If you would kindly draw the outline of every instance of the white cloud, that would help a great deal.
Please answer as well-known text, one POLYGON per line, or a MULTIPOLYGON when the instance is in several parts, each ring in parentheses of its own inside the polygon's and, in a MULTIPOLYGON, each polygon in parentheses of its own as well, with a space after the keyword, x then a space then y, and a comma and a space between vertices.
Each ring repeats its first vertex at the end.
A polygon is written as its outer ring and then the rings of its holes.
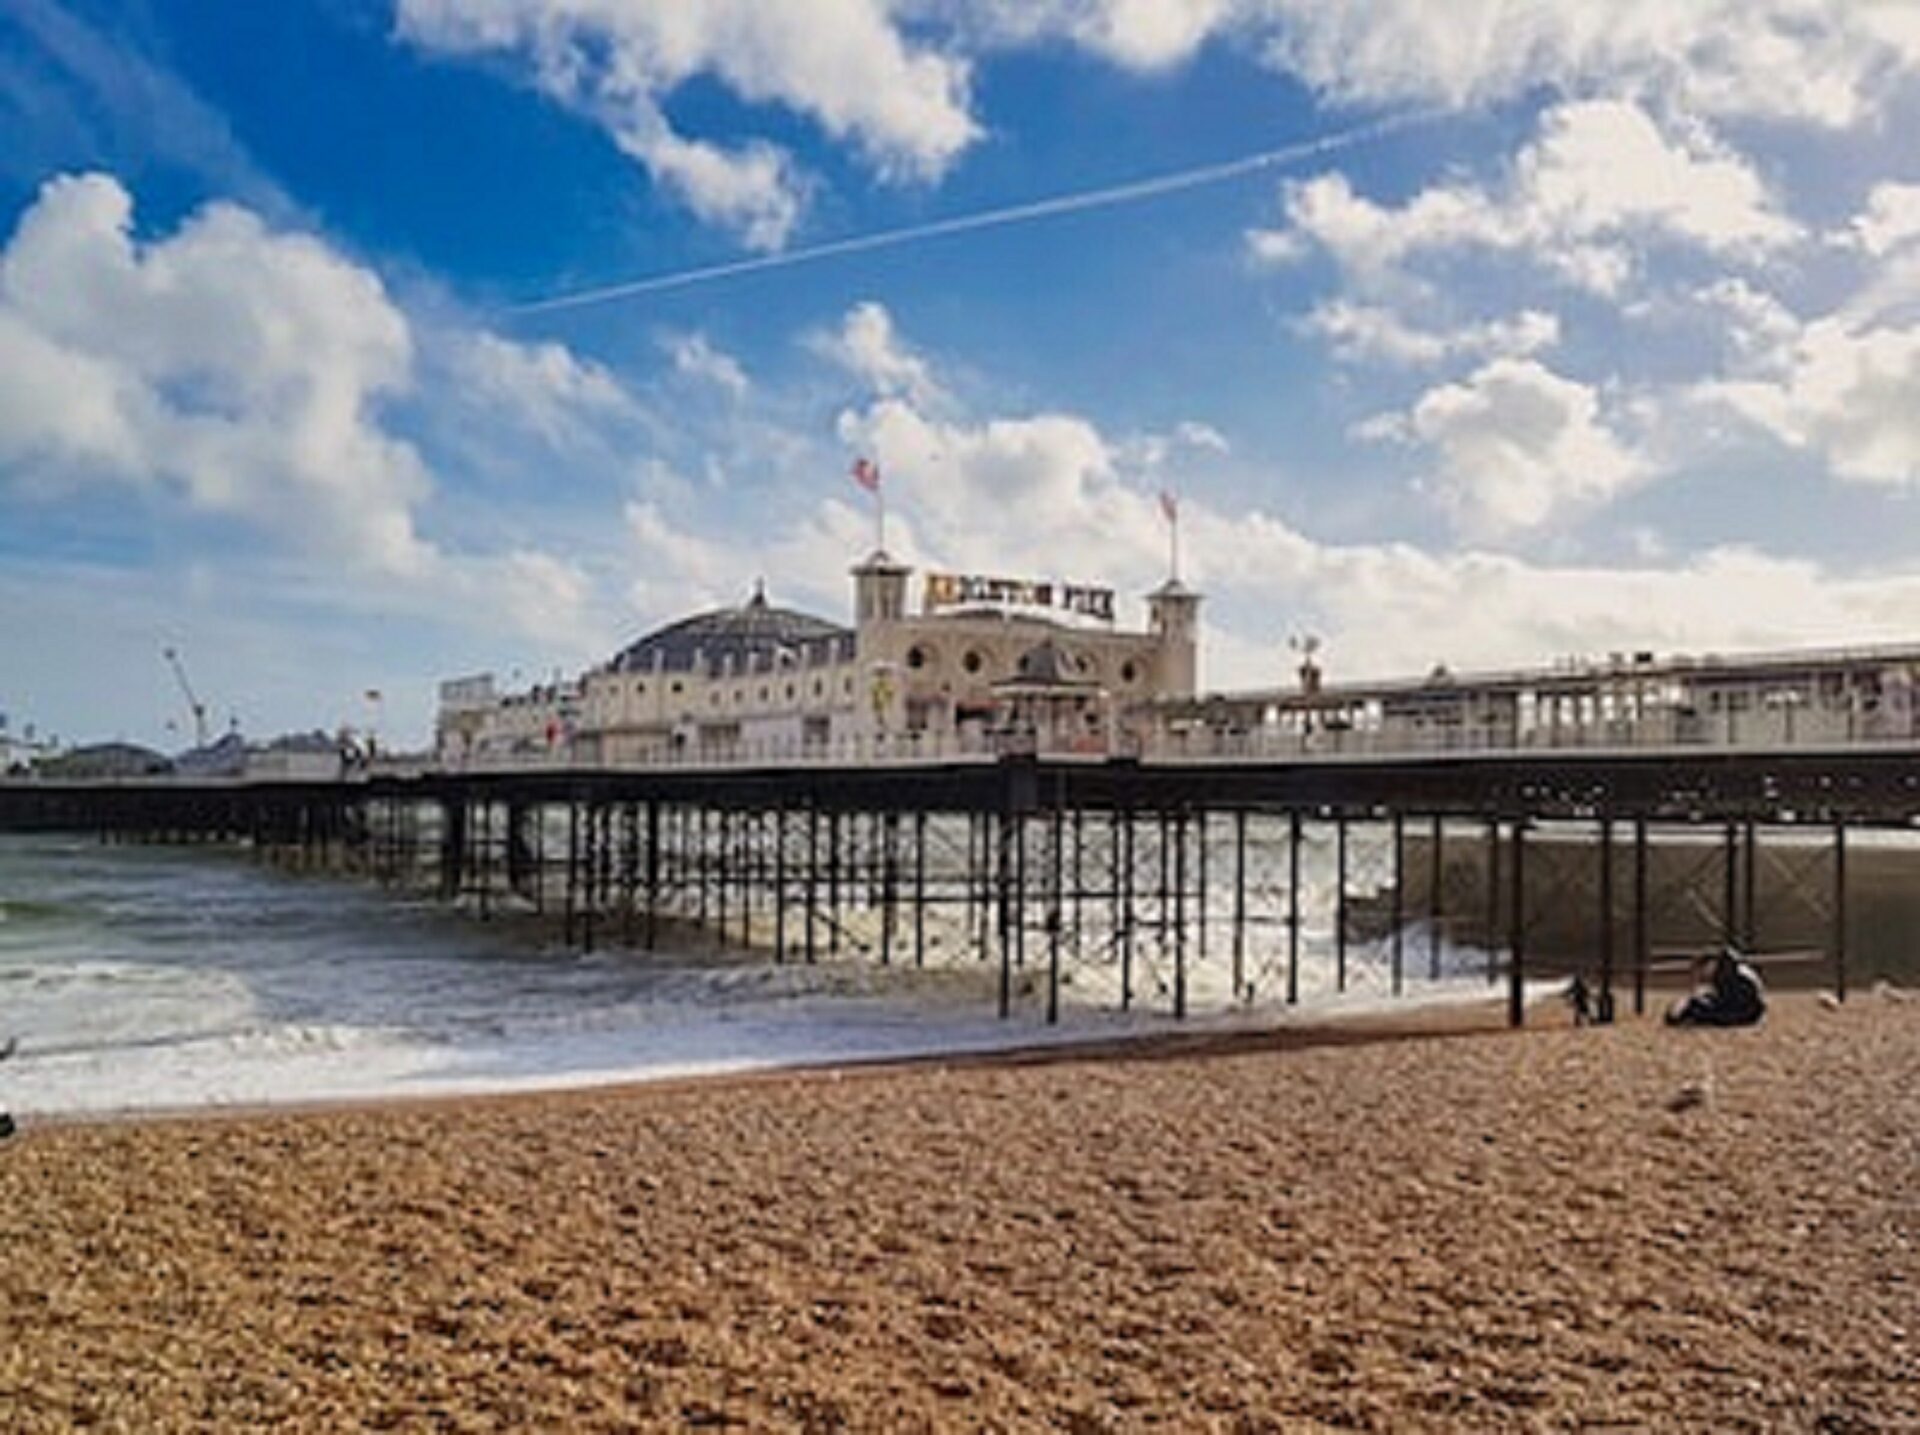
POLYGON ((968 68, 962 59, 910 41, 881 0, 625 0, 399 0, 398 33, 423 48, 462 55, 501 53, 522 59, 542 92, 592 118, 702 217, 736 230, 754 248, 778 248, 797 222, 804 195, 788 156, 762 139, 730 149, 677 134, 664 114, 664 100, 690 79, 712 76, 748 103, 779 105, 812 121, 832 138, 849 142, 886 178, 936 179, 980 132, 968 108, 968 68))
POLYGON ((1362 283, 1389 284, 1409 261, 1479 248, 1521 255, 1550 268, 1572 283, 1602 293, 1616 293, 1632 270, 1637 249, 1655 241, 1689 245, 1727 259, 1753 259, 1794 239, 1798 233, 1752 167, 1700 130, 1669 136, 1642 109, 1624 101, 1581 101, 1544 111, 1536 138, 1519 153, 1499 191, 1464 183, 1436 184, 1398 206, 1382 205, 1356 193, 1343 174, 1333 173, 1284 187, 1287 230, 1250 233, 1250 252, 1260 261, 1291 260, 1318 246, 1362 283))
POLYGON ((1865 209, 1851 221, 1848 234, 1852 242, 1871 256, 1883 256, 1920 238, 1920 185, 1892 182, 1877 184, 1870 192, 1865 209))
POLYGON ((876 395, 905 397, 922 406, 938 404, 946 398, 927 361, 900 338, 889 310, 879 302, 864 301, 847 310, 837 331, 813 334, 808 340, 809 347, 856 377, 876 395))
POLYGON ((713 385, 737 400, 745 397, 751 388, 750 380, 737 359, 714 345, 703 333, 668 333, 662 340, 677 373, 691 379, 713 385))
POLYGON ((1206 41, 1238 18, 1248 7, 1233 0, 988 0, 942 6, 953 20, 977 30, 985 44, 1025 45, 1060 36, 1121 66, 1139 70, 1159 70, 1185 61, 1206 41))
POLYGON ((1323 93, 1346 100, 1438 102, 1462 107, 1513 98, 1545 85, 1569 94, 1611 93, 1642 96, 1659 105, 1710 116, 1764 118, 1842 127, 1862 122, 1900 79, 1920 69, 1920 17, 1910 5, 1866 0, 1621 0, 1449 0, 1245 0, 1233 18, 1253 31, 1272 63, 1301 77, 1323 93))
POLYGON ((1407 419, 1407 433, 1432 449, 1435 459, 1434 484, 1437 497, 1465 531, 1484 536, 1499 536, 1535 529, 1609 501, 1646 475, 1646 466, 1601 420, 1596 392, 1528 360, 1503 358, 1489 363, 1462 382, 1432 388, 1417 401, 1407 419))
POLYGON ((1814 321, 1784 350, 1771 375, 1703 385, 1699 392, 1704 399, 1721 401, 1789 445, 1817 453, 1838 478, 1899 488, 1920 486, 1920 353, 1920 326, 1885 325, 1853 326, 1846 318, 1835 316, 1814 321))
POLYGON ((111 176, 93 175, 50 181, 23 217, 0 262, 0 342, 7 379, 0 391, 0 460, 45 482, 99 479, 170 485, 198 508, 239 516, 307 545, 321 545, 373 570, 418 571, 432 554, 415 530, 413 514, 432 486, 427 468, 413 447, 381 426, 379 405, 410 385, 412 352, 410 328, 377 279, 306 236, 269 231, 249 210, 215 203, 193 215, 170 237, 143 245, 132 238, 132 198, 111 176))
POLYGON ((1179 443, 1191 449, 1212 452, 1224 455, 1231 452, 1231 445, 1225 436, 1214 426, 1195 420, 1184 420, 1175 426, 1174 436, 1179 443))
POLYGON ((460 330, 447 337, 448 360, 455 380, 469 399, 492 414, 503 414, 558 448, 578 443, 601 418, 631 414, 633 402, 616 379, 603 366, 581 359, 558 343, 519 344, 488 332, 460 330))
POLYGON ((1569 95, 1614 94, 1641 98, 1657 107, 1716 117, 1774 119, 1843 128, 1868 119, 1900 80, 1920 69, 1920 13, 1900 0, 1448 0, 1074 0, 919 0, 913 10, 943 15, 983 43, 1026 44, 1061 38, 1130 68, 1159 69, 1184 61, 1212 40, 1232 42, 1334 99, 1365 104, 1412 102, 1468 107, 1514 99, 1545 87, 1569 95))
POLYGON ((1327 340, 1336 356, 1346 361, 1376 361, 1409 366, 1430 366, 1452 358, 1524 357, 1554 346, 1561 336, 1558 316, 1530 308, 1510 317, 1432 329, 1417 327, 1391 307, 1341 299, 1324 302, 1299 321, 1300 330, 1327 340))

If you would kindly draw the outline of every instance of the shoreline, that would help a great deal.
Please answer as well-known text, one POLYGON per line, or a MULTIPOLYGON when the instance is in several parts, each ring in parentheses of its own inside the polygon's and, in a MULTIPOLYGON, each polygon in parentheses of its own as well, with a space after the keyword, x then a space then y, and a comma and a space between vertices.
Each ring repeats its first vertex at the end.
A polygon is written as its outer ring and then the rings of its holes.
MULTIPOLYGON (((1304 1011, 1262 1019, 1239 1013, 1211 1014, 1180 1026, 1167 1023, 1148 1030, 1102 1034, 1085 1027, 1050 1039, 894 1053, 785 1061, 700 1072, 665 1070, 661 1075, 625 1074, 598 1081, 559 1079, 553 1083, 478 1089, 53 1111, 18 1116, 19 1134, 67 1128, 271 1119, 282 1116, 345 1114, 469 1107, 686 1090, 722 1090, 787 1081, 839 1081, 939 1069, 1016 1068, 1211 1057, 1466 1035, 1491 1035, 1507 1031, 1504 993, 1485 997, 1454 994, 1396 999, 1398 1009, 1376 1002, 1348 1010, 1304 1011)), ((1537 993, 1529 998, 1528 1014, 1552 1013, 1548 1026, 1566 1024, 1562 1004, 1552 993, 1537 993)))

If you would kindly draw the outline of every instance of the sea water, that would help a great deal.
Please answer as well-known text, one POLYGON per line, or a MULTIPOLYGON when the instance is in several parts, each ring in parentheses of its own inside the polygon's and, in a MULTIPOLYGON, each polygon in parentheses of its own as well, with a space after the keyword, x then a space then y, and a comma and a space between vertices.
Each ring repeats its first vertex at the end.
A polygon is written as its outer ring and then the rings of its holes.
MULTIPOLYGON (((344 877, 283 873, 230 849, 110 845, 71 835, 0 835, 0 1041, 17 1040, 16 1055, 0 1066, 0 1108, 30 1115, 337 1100, 588 1085, 633 1079, 974 1050, 1147 1031, 1168 1025, 1172 959, 1141 930, 1133 965, 1134 1011, 1117 1013, 1118 943, 1098 930, 1098 902, 1081 936, 1087 957, 1067 967, 1061 1025, 1042 1023, 1045 937, 1030 932, 1012 1020, 996 1018, 997 972, 948 925, 930 968, 882 967, 869 955, 811 965, 710 949, 579 953, 529 921, 486 922, 428 899, 344 877)), ((1210 906, 1212 951, 1185 955, 1190 1011, 1206 1020, 1273 1017, 1283 984, 1284 945, 1270 922, 1252 927, 1244 967, 1257 1001, 1226 982, 1224 883, 1218 881, 1210 906)), ((1301 997, 1308 1008, 1366 1003, 1386 993, 1385 949, 1377 942, 1353 948, 1345 996, 1336 997, 1328 924, 1308 919, 1301 930, 1301 997)), ((1424 983, 1424 936, 1405 933, 1409 990, 1430 998, 1483 994, 1481 955, 1445 948, 1439 984, 1424 983)), ((1301 886, 1309 898, 1326 883, 1328 855, 1309 843, 1301 886)), ((1270 885, 1278 853, 1256 852, 1254 890, 1270 885)), ((850 917, 848 948, 877 915, 850 917)))

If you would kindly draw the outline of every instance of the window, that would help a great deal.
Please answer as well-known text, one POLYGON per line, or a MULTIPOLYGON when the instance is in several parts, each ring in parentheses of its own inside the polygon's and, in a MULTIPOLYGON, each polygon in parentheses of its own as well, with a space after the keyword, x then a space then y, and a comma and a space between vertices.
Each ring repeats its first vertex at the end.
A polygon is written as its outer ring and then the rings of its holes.
POLYGON ((1136 665, 1131 659, 1122 664, 1120 671, 1121 681, 1126 684, 1131 684, 1135 682, 1138 676, 1138 670, 1136 665))
POLYGON ((906 665, 909 669, 918 670, 924 668, 928 661, 928 654, 924 647, 916 645, 910 649, 906 655, 906 665))
POLYGON ((682 681, 678 680, 674 680, 671 684, 670 689, 670 693, 677 696, 682 694, 684 690, 684 685, 682 681))
POLYGON ((980 672, 984 664, 984 658, 978 650, 969 650, 963 658, 963 667, 968 674, 976 674, 980 672))
POLYGON ((764 704, 769 700, 770 690, 767 685, 762 685, 758 691, 758 698, 760 702, 764 704))

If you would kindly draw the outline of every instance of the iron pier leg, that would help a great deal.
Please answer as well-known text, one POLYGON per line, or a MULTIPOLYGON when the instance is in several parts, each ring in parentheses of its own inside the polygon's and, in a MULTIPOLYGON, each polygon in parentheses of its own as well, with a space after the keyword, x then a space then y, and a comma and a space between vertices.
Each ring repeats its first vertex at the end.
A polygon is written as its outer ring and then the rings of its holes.
POLYGON ((1244 808, 1237 808, 1234 812, 1234 899, 1232 919, 1232 997, 1237 1002, 1242 999, 1245 989, 1246 883, 1247 835, 1248 814, 1244 808))
POLYGON ((1186 815, 1183 809, 1173 819, 1175 847, 1173 855, 1174 871, 1173 875, 1174 989, 1174 1015, 1176 1019, 1185 1019, 1187 1003, 1185 909, 1186 853, 1186 815))
POLYGON ((842 826, 840 813, 836 811, 828 813, 828 951, 830 956, 838 956, 841 940, 841 840, 842 826))
POLYGON ((1836 998, 1844 1002, 1848 993, 1848 974, 1847 943, 1848 939, 1847 838, 1846 824, 1842 821, 1834 824, 1833 865, 1833 911, 1832 954, 1836 998))
POLYGON ((1060 967, 1063 920, 1064 853, 1065 830, 1064 814, 1057 798, 1051 816, 1048 910, 1048 991, 1046 1020, 1049 1025, 1057 1025, 1059 1018, 1060 967))
POLYGON ((1738 845, 1738 826, 1731 822, 1726 825, 1724 833, 1723 894, 1721 917, 1721 938, 1724 947, 1737 948, 1740 942, 1737 925, 1738 845))
POLYGON ((1336 862, 1334 927, 1336 962, 1336 992, 1345 993, 1347 986, 1348 928, 1348 819, 1343 809, 1336 814, 1336 862))
POLYGON ((718 830, 715 848, 715 922, 713 930, 714 939, 719 946, 725 947, 728 922, 728 899, 730 878, 732 874, 730 862, 736 815, 731 809, 724 808, 715 813, 715 825, 718 830))
POLYGON ((1194 829, 1197 840, 1195 853, 1196 885, 1194 906, 1197 920, 1196 931, 1196 958, 1203 967, 1206 961, 1208 940, 1209 884, 1208 836, 1209 812, 1202 806, 1194 815, 1194 829))
POLYGON ((1391 990, 1394 995, 1400 995, 1403 989, 1404 971, 1403 915, 1404 911, 1404 816, 1396 810, 1391 819, 1392 870, 1391 893, 1391 990))
POLYGON ((1634 1009, 1636 1015, 1644 1015, 1649 961, 1650 957, 1648 887, 1648 829, 1645 819, 1636 819, 1634 826, 1634 866, 1633 889, 1634 919, 1634 1009))
POLYGON ((649 799, 646 809, 646 824, 645 907, 643 929, 643 943, 646 950, 655 950, 657 934, 657 919, 660 902, 661 855, 661 814, 658 801, 649 799))
POLYGON ((1287 983, 1286 1001, 1290 1005, 1297 1005, 1299 1000, 1301 917, 1300 902, 1300 876, 1302 833, 1302 816, 1296 808, 1289 813, 1288 834, 1287 983))
POLYGON ((1610 1019, 1613 1009, 1614 953, 1613 825, 1611 817, 1602 817, 1599 824, 1598 914, 1599 1010, 1603 1019, 1610 1019))
POLYGON ((786 886, 787 808, 783 805, 775 809, 773 893, 775 926, 774 931, 774 953, 776 963, 784 963, 786 959, 786 886))
POLYGON ((1742 947, 1748 954, 1757 951, 1759 946, 1757 925, 1758 907, 1757 855, 1758 840, 1756 824, 1749 819, 1743 826, 1742 947))
POLYGON ((997 897, 997 929, 1000 961, 998 995, 998 1015, 1004 1020, 1011 1015, 1012 975, 1012 917, 1011 910, 1015 840, 1014 833, 1015 816, 1009 811, 999 815, 995 884, 997 897))
POLYGON ((818 902, 819 814, 817 808, 809 805, 807 817, 807 840, 804 903, 804 960, 807 965, 814 965, 816 958, 816 921, 818 902))
POLYGON ((563 919, 563 942, 570 947, 574 942, 576 912, 576 888, 580 855, 579 806, 578 801, 570 798, 568 806, 568 842, 564 894, 563 919))
POLYGON ((918 810, 915 815, 914 860, 914 960, 916 968, 924 966, 925 950, 926 876, 926 847, 928 816, 925 810, 918 810))
POLYGON ((1133 901, 1135 850, 1134 814, 1130 806, 1123 809, 1120 815, 1120 827, 1123 855, 1116 876, 1119 893, 1120 918, 1119 927, 1121 971, 1121 1008, 1123 1012, 1131 1009, 1134 945, 1134 916, 1133 901))
POLYGON ((1428 884, 1428 932, 1429 980, 1437 983, 1441 974, 1441 942, 1444 907, 1443 892, 1444 864, 1444 817, 1436 813, 1431 820, 1428 884))
POLYGON ((896 911, 898 815, 890 812, 884 816, 881 831, 881 962, 884 967, 891 964, 896 911))
POLYGON ((1508 984, 1508 1011, 1510 1027, 1518 1028, 1524 1024, 1524 993, 1526 926, 1525 893, 1526 817, 1515 818, 1512 827, 1512 851, 1510 902, 1508 984))
POLYGON ((1486 834, 1486 909, 1484 938, 1485 946, 1485 978, 1489 987, 1497 981, 1497 952, 1500 910, 1499 906, 1501 837, 1498 818, 1488 820, 1486 834))
POLYGON ((591 953, 594 949, 595 881, 598 866, 598 837, 601 826, 598 808, 589 805, 585 827, 585 840, 586 844, 581 911, 582 915, 582 951, 591 953))

